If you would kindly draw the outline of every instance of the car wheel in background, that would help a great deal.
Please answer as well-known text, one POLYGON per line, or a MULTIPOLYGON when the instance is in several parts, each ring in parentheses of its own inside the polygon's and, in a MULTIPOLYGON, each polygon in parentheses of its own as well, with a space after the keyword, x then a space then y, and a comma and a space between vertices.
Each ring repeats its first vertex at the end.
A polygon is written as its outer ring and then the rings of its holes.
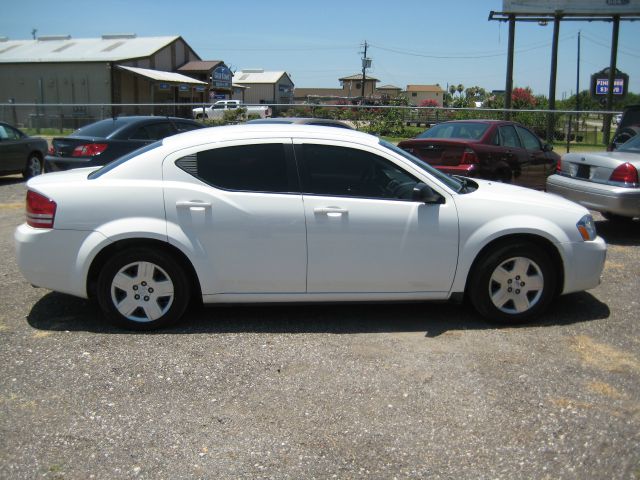
POLYGON ((504 245, 482 257, 475 267, 470 280, 468 294, 473 305, 479 313, 489 320, 506 323, 520 323, 535 317, 545 310, 555 295, 557 280, 551 259, 542 249, 531 243, 518 243, 511 245, 504 245))
POLYGON ((115 324, 132 330, 149 330, 170 325, 180 319, 189 304, 190 296, 190 284, 182 266, 171 256, 163 252, 138 248, 133 248, 115 254, 107 261, 99 275, 97 289, 97 300, 105 316, 115 324))
POLYGON ((42 160, 37 154, 33 153, 28 156, 25 168, 22 174, 25 179, 28 179, 38 175, 42 174, 42 160))

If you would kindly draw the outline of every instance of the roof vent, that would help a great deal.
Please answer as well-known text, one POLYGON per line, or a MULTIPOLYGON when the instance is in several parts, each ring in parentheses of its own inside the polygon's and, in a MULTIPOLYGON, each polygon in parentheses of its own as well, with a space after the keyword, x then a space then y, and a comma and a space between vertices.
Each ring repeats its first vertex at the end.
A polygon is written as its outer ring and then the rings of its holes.
POLYGON ((47 36, 43 36, 37 37, 38 42, 39 41, 56 41, 69 40, 72 38, 71 35, 49 35, 47 36))
POLYGON ((53 50, 53 52, 62 52, 62 51, 75 45, 75 42, 70 42, 72 43, 65 44, 60 47, 56 48, 58 49, 53 50))
POLYGON ((137 37, 137 34, 133 33, 124 33, 122 34, 105 34, 100 37, 104 40, 125 39, 132 39, 137 37))
POLYGON ((264 73, 264 69, 244 69, 243 68, 242 73, 264 73))
POLYGON ((111 51, 123 45, 126 42, 121 41, 110 45, 102 50, 102 52, 106 52, 111 51))

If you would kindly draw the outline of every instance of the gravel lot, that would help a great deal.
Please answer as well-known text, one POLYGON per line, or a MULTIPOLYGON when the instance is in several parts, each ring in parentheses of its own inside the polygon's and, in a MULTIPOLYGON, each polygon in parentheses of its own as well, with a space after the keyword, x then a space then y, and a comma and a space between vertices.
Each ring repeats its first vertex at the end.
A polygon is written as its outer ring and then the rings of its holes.
POLYGON ((540 322, 516 328, 497 328, 478 319, 468 308, 447 304, 237 307, 199 309, 191 312, 180 327, 151 334, 130 333, 110 328, 92 303, 29 286, 16 269, 13 248, 13 229, 23 221, 24 185, 17 176, 0 178, 0 289, 2 297, 0 316, 0 478, 100 479, 135 478, 162 479, 193 478, 300 479, 304 478, 563 479, 640 479, 640 328, 639 323, 640 223, 622 229, 598 220, 598 230, 610 246, 602 285, 593 291, 561 297, 540 322))

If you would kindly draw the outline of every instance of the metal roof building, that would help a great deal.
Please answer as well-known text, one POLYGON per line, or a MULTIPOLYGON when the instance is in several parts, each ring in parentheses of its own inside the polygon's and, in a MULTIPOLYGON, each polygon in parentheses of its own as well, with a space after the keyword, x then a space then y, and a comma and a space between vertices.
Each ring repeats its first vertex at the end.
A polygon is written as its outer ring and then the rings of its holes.
POLYGON ((188 103, 205 100, 207 93, 207 83, 175 72, 181 66, 201 59, 180 36, 138 37, 133 34, 113 34, 94 38, 76 39, 69 36, 45 36, 32 40, 9 40, 0 36, 0 91, 4 97, 0 101, 16 104, 33 103, 57 106, 53 107, 43 106, 34 113, 32 109, 13 108, 7 122, 25 125, 37 121, 40 126, 66 126, 76 127, 76 123, 118 114, 180 114, 172 107, 166 110, 136 105, 112 109, 109 104, 188 103), (99 104, 104 106, 91 106, 87 104, 99 104))

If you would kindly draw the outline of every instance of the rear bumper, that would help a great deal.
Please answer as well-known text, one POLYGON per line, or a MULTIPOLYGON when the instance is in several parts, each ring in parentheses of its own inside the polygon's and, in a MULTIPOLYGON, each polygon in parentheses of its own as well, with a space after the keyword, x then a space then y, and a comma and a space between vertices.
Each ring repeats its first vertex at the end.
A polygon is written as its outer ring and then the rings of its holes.
POLYGON ((92 259, 88 257, 96 252, 99 246, 108 240, 99 232, 87 231, 63 230, 33 228, 26 224, 22 224, 16 229, 14 236, 17 264, 24 277, 33 285, 76 296, 87 298, 87 281, 88 269, 92 259))
POLYGON ((57 157, 46 155, 44 162, 44 170, 46 173, 58 171, 64 171, 72 169, 96 166, 99 164, 91 158, 83 157, 72 158, 70 157, 57 157))
POLYGON ((547 191, 556 194, 580 204, 589 209, 630 217, 640 216, 640 188, 626 188, 596 183, 554 174, 547 178, 547 191))

